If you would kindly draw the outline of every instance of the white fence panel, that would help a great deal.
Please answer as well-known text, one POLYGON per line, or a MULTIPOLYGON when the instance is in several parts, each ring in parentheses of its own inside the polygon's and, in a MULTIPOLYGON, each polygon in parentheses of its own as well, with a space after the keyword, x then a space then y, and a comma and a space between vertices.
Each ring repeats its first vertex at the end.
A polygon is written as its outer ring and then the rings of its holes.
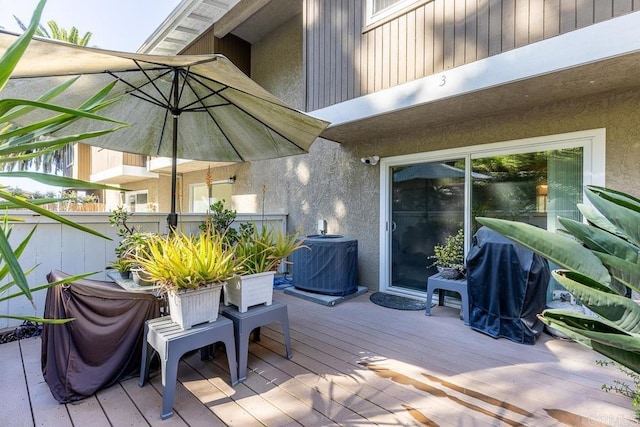
MULTIPOLYGON (((19 260, 22 268, 26 271, 36 266, 32 273, 27 276, 30 287, 46 284, 46 274, 55 269, 71 274, 97 272, 91 278, 101 280, 108 280, 105 269, 115 257, 115 249, 120 239, 117 235, 117 228, 109 226, 108 213, 88 212, 72 212, 61 214, 65 217, 108 236, 110 240, 79 231, 46 218, 21 211, 10 212, 10 216, 22 220, 12 224, 12 231, 9 241, 14 248, 26 237, 33 227, 37 226, 35 233, 19 260)), ((14 298, 0 303, 0 313, 10 315, 28 315, 43 316, 46 291, 34 292, 35 309, 25 297, 14 298)), ((168 232, 165 213, 137 213, 131 217, 127 224, 138 228, 143 231, 164 233, 168 232)), ((252 221, 259 227, 263 224, 286 231, 286 214, 238 214, 233 226, 238 227, 240 223, 252 221)), ((205 218, 205 214, 180 214, 178 229, 188 233, 197 233, 205 218)), ((15 320, 0 318, 0 330, 17 326, 22 322, 15 320)), ((12 287, 9 292, 15 292, 16 287, 12 287)), ((6 284, 9 279, 5 279, 1 284, 6 284)))

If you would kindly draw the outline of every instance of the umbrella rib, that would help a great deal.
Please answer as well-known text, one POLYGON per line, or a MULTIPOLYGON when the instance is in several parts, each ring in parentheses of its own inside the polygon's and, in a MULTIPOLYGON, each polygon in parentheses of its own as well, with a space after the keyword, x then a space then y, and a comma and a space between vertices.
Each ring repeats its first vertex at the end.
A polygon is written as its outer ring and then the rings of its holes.
POLYGON ((121 77, 110 71, 108 73, 132 89, 132 91, 128 93, 140 99, 154 104, 163 108, 169 108, 173 110, 175 109, 169 100, 156 84, 155 81, 160 78, 170 73, 172 69, 175 73, 177 68, 173 67, 169 70, 167 70, 154 78, 149 75, 146 70, 141 67, 138 61, 134 60, 133 62, 138 66, 138 70, 146 77, 147 81, 143 84, 139 86, 134 85, 122 77, 121 77), (151 84, 157 93, 160 95, 161 99, 148 92, 141 89, 148 84, 151 84))
POLYGON ((219 130, 226 140, 228 144, 233 150, 236 154, 239 159, 244 162, 245 160, 244 158, 236 148, 234 144, 231 141, 227 134, 224 130, 219 124, 215 117, 214 117, 209 109, 205 109, 206 112, 219 130))
MULTIPOLYGON (((213 89, 203 82, 193 77, 194 75, 214 82, 216 80, 209 79, 204 76, 192 73, 192 79, 196 81, 200 84, 226 101, 230 105, 232 105, 252 118, 263 125, 263 126, 276 134, 292 145, 304 152, 305 149, 277 131, 260 119, 243 108, 229 100, 222 92, 227 89, 232 89, 242 93, 248 94, 248 93, 228 86, 223 84, 223 88, 217 91, 213 89)), ((263 101, 276 105, 281 105, 265 100, 263 101)), ((284 106, 286 109, 294 110, 290 107, 284 106)), ((208 114, 213 118, 212 114, 207 110, 208 114)), ((222 128, 216 123, 216 124, 222 132, 222 128)), ((207 107, 202 103, 204 108, 207 107)), ((216 82, 217 83, 221 84, 223 83, 216 82)))
MULTIPOLYGON (((230 101, 223 104, 209 105, 205 105, 203 101, 207 99, 217 95, 223 90, 227 89, 230 86, 226 85, 223 85, 223 88, 219 90, 215 90, 204 83, 194 76, 200 77, 198 74, 190 73, 191 79, 207 89, 210 93, 203 97, 197 96, 197 99, 190 103, 185 105, 181 109, 184 111, 197 111, 195 112, 205 111, 207 108, 221 106, 230 105, 230 101), (193 108, 189 108, 193 105, 197 104, 200 103, 202 107, 193 108)), ((184 83, 189 86, 189 87, 194 94, 197 94, 195 87, 190 83, 185 76, 184 83)))
MULTIPOLYGON (((132 84, 123 78, 117 75, 112 72, 108 71, 107 73, 111 75, 119 81, 132 89, 132 90, 127 92, 128 94, 137 98, 161 107, 164 108, 170 107, 170 104, 163 104, 162 101, 141 89, 144 86, 152 82, 148 81, 142 85, 138 87, 132 84)), ((160 93, 166 102, 166 98, 160 91, 160 93)))
MULTIPOLYGON (((141 67, 139 62, 135 59, 134 62, 147 79, 165 101, 167 106, 171 107, 171 103, 167 96, 159 89, 155 82, 155 79, 152 79, 146 71, 141 67)), ((174 67, 173 67, 171 69, 174 73, 178 70, 174 67)), ((165 75, 169 73, 169 71, 168 70, 167 72, 162 75, 165 75)), ((153 96, 149 95, 148 94, 149 97, 154 98, 153 96)), ((146 94, 146 93, 141 91, 141 92, 146 94)))
MULTIPOLYGON (((201 106, 193 109, 183 109, 183 111, 194 112, 206 112, 212 121, 219 130, 229 145, 236 154, 241 161, 245 161, 244 158, 231 142, 230 138, 229 138, 224 130, 219 124, 215 117, 212 114, 209 108, 202 101, 208 97, 216 95, 219 91, 214 90, 203 83, 197 79, 192 77, 194 81, 198 82, 200 84, 212 92, 211 94, 206 97, 202 98, 198 96, 195 101, 187 105, 187 107, 195 104, 200 102, 201 106)), ((184 81, 189 87, 195 95, 196 92, 190 81, 188 83, 186 77, 184 81)), ((226 85, 223 89, 228 87, 226 85)))
POLYGON ((159 156, 159 154, 161 147, 166 128, 168 115, 169 111, 168 109, 165 109, 165 116, 164 118, 161 132, 156 151, 156 155, 159 156))

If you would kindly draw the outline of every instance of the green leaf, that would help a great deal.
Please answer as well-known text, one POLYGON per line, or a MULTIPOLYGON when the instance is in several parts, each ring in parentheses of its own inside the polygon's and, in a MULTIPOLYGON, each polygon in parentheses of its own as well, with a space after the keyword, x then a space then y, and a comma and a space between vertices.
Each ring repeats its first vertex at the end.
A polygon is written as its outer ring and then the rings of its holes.
POLYGON ((37 29, 46 1, 47 0, 40 0, 33 14, 28 28, 5 52, 0 59, 0 91, 5 85, 30 42, 37 29))
MULTIPOLYGON (((35 124, 31 124, 20 128, 27 132, 38 128, 45 124, 56 123, 62 119, 83 118, 120 124, 121 125, 127 125, 126 123, 95 114, 91 112, 54 105, 41 102, 28 100, 7 98, 7 99, 0 99, 0 115, 4 114, 8 111, 14 108, 25 105, 56 112, 64 113, 63 114, 42 121, 35 124)), ((114 102, 117 100, 110 100, 109 104, 114 102)), ((14 131, 9 134, 15 133, 14 131)))
POLYGON ((610 254, 614 256, 637 264, 639 260, 639 248, 619 237, 601 229, 571 219, 563 218, 559 218, 560 223, 574 236, 576 237, 592 250, 599 252, 610 254))
POLYGON ((493 218, 478 217, 476 221, 535 252, 561 267, 576 271, 598 282, 608 284, 612 281, 609 273, 598 258, 589 250, 576 241, 528 224, 493 218))
POLYGON ((18 320, 34 322, 38 323, 57 324, 63 324, 75 320, 75 318, 59 319, 49 319, 30 316, 20 316, 4 315, 1 317, 5 318, 18 320))
POLYGON ((640 358, 639 345, 640 341, 637 336, 628 334, 610 328, 597 319, 571 312, 566 312, 559 310, 545 310, 539 318, 542 322, 566 335, 577 342, 598 352, 630 368, 636 372, 640 372, 640 358))
POLYGON ((617 328, 619 328, 630 333, 640 333, 640 307, 633 301, 625 296, 619 295, 603 285, 584 276, 574 272, 566 271, 554 271, 552 274, 555 279, 578 299, 583 304, 617 328))
MULTIPOLYGON (((85 273, 77 275, 67 277, 63 279, 56 281, 40 285, 29 289, 31 293, 50 288, 56 286, 74 282, 92 275, 99 273, 100 272, 92 272, 90 273, 85 273)), ((7 295, 0 297, 0 302, 23 295, 25 294, 21 289, 20 291, 7 295)))
MULTIPOLYGON (((625 286, 629 287, 637 292, 640 292, 640 265, 611 255, 595 252, 594 252, 609 269, 610 273, 614 278, 625 286)), ((626 294, 626 289, 622 290, 622 293, 619 288, 618 292, 622 295, 626 294)))
MULTIPOLYGON (((55 203, 72 199, 71 197, 66 197, 64 198, 50 198, 28 199, 29 203, 40 206, 52 203, 55 203)), ((0 202, 0 210, 13 209, 19 209, 23 207, 10 202, 0 202)), ((0 190, 0 198, 6 193, 4 190, 0 190)), ((13 219, 12 222, 16 222, 13 219)), ((15 196, 18 197, 23 197, 21 196, 15 196)))
POLYGON ((8 240, 4 227, 0 227, 0 254, 2 257, 5 264, 7 265, 15 283, 33 305, 33 300, 26 277, 8 240))
POLYGON ((0 172, 0 178, 4 177, 15 178, 28 178, 41 183, 53 186, 62 187, 72 187, 92 189, 100 189, 122 191, 122 188, 110 186, 104 184, 92 183, 72 178, 36 172, 18 171, 11 171, 7 172, 0 172))
POLYGON ((626 193, 608 188, 590 185, 585 188, 589 191, 615 203, 633 210, 640 212, 640 199, 634 197, 626 193))
POLYGON ((4 191, 1 193, 3 198, 10 202, 14 203, 21 208, 25 208, 61 223, 82 231, 104 238, 108 240, 112 240, 111 238, 87 227, 81 225, 38 206, 21 197, 16 197, 4 191))
MULTIPOLYGON (((32 137, 28 138, 24 138, 24 142, 17 143, 13 140, 0 144, 0 155, 6 155, 16 153, 20 153, 31 150, 40 150, 39 153, 32 154, 32 158, 46 151, 54 151, 62 148, 69 143, 101 136, 121 129, 125 126, 118 126, 118 127, 105 130, 84 133, 49 139, 44 141, 33 141, 32 137)), ((15 160, 15 157, 7 159, 0 159, 0 163, 15 160)), ((42 133, 46 134, 47 132, 42 133)))
POLYGON ((630 197, 623 197, 616 193, 612 193, 603 191, 595 192, 590 187, 585 190, 586 196, 599 211, 615 226, 623 231, 625 235, 635 246, 640 246, 640 205, 637 200, 630 197))
MULTIPOLYGON (((23 252, 36 230, 37 226, 34 226, 30 232, 27 235, 13 251, 15 256, 16 260, 21 256, 23 252)), ((10 267, 8 263, 4 263, 0 269, 0 280, 4 279, 10 271, 10 267)), ((9 239, 9 235, 8 233, 4 235, 9 239)))
POLYGON ((577 208, 588 222, 594 226, 615 235, 623 235, 622 231, 616 227, 608 220, 598 211, 589 205, 581 204, 577 204, 577 208))
MULTIPOLYGON (((80 76, 76 76, 72 78, 51 89, 37 99, 37 101, 42 102, 47 102, 54 98, 65 91, 69 87, 76 81, 80 78, 80 76)), ((32 106, 26 106, 22 107, 17 107, 14 111, 0 117, 0 122, 10 122, 15 119, 28 113, 36 108, 32 106)))

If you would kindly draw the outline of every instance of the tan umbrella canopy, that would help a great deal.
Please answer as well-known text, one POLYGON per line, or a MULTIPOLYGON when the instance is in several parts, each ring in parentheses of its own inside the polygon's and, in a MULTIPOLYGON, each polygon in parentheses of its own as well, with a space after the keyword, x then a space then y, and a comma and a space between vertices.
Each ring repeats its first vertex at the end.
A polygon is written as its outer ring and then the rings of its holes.
MULTIPOLYGON (((116 78, 118 82, 110 93, 114 97, 126 94, 123 99, 100 111, 101 115, 133 125, 119 131, 85 141, 89 144, 117 151, 172 158, 172 192, 170 226, 175 226, 177 222, 175 211, 176 159, 229 162, 239 162, 275 158, 306 153, 312 143, 329 124, 290 107, 272 95, 244 74, 225 57, 218 54, 165 56, 128 53, 89 48, 45 39, 33 39, 13 73, 12 77, 2 92, 2 98, 35 99, 72 76, 82 75, 69 89, 50 102, 59 105, 76 108, 116 78)), ((19 36, 0 30, 0 56, 19 36)), ((72 132, 94 130, 79 126, 97 126, 89 121, 81 121, 82 125, 69 126, 68 130, 72 132)), ((26 119, 33 120, 34 116, 25 115, 26 119)))

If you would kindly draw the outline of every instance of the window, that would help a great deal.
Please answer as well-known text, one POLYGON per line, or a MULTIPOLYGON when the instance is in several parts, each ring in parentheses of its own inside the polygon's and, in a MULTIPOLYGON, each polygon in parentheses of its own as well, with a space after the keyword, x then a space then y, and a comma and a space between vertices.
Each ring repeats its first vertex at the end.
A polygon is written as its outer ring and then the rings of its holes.
POLYGON ((125 202, 129 212, 150 212, 151 210, 148 203, 148 193, 145 189, 144 191, 129 192, 125 192, 125 202))
POLYGON ((74 155, 74 149, 76 145, 77 144, 68 144, 64 146, 63 151, 63 158, 64 166, 62 167, 69 167, 73 165, 74 155))
POLYGON ((371 24, 384 18, 389 16, 418 1, 419 0, 367 0, 367 25, 371 24))
POLYGON ((208 188, 205 183, 199 183, 190 185, 190 211, 205 213, 209 210, 209 206, 214 203, 221 200, 224 201, 224 208, 231 209, 232 188, 232 184, 213 184, 208 188))

